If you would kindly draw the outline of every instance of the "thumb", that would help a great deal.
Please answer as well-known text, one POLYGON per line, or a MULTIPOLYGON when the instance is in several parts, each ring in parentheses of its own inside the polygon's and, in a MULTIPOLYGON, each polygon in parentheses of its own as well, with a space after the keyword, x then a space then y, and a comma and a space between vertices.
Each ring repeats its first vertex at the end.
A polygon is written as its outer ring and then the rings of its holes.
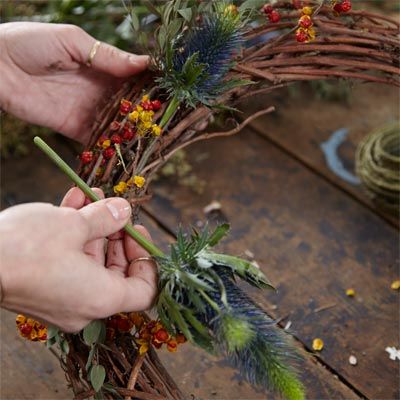
POLYGON ((88 241, 95 239, 106 237, 122 229, 129 220, 131 213, 131 207, 126 199, 118 198, 108 198, 110 199, 101 200, 90 204, 78 211, 81 216, 86 220, 87 227, 88 229, 85 240, 88 241))
MULTIPOLYGON (((95 70, 99 71, 121 78, 129 77, 146 69, 149 64, 149 56, 145 55, 137 55, 126 52, 108 44, 101 42, 91 60, 91 67, 95 70)), ((97 41, 82 29, 79 28, 75 30, 75 35, 69 35, 67 38, 69 46, 72 47, 72 53, 77 62, 82 64, 86 64, 97 41)))

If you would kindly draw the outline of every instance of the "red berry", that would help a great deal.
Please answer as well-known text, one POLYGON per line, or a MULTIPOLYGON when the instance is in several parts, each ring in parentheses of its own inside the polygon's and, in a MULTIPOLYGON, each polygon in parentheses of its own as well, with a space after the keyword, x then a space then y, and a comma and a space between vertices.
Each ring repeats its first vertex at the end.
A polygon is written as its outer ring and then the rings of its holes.
POLYGON ((122 140, 121 136, 117 134, 113 134, 110 139, 111 139, 111 142, 115 144, 121 144, 122 142, 122 140))
POLYGON ((80 156, 81 161, 83 164, 87 164, 91 162, 93 159, 93 152, 89 151, 84 151, 80 156))
POLYGON ((104 150, 102 154, 103 154, 104 159, 110 159, 114 156, 115 152, 115 149, 112 147, 108 147, 108 148, 104 150))
POLYGON ((32 325, 26 323, 19 326, 19 327, 21 334, 25 335, 26 336, 30 335, 30 334, 32 331, 32 325))
POLYGON ((132 106, 132 103, 130 101, 123 99, 120 104, 120 113, 123 115, 127 115, 130 110, 132 106))
POLYGON ((122 139, 127 142, 128 142, 133 139, 135 135, 135 131, 130 127, 126 127, 123 132, 122 135, 122 139))
POLYGON ((142 104, 141 105, 145 111, 149 111, 153 110, 153 107, 151 102, 149 101, 145 101, 140 103, 142 104))
POLYGON ((165 329, 159 329, 154 335, 154 339, 159 342, 166 342, 170 337, 168 333, 165 329))
POLYGON ((119 130, 121 125, 119 121, 113 120, 115 121, 112 121, 110 125, 110 129, 111 131, 115 131, 119 130))
POLYGON ((269 21, 273 23, 275 23, 279 22, 281 18, 279 12, 275 10, 272 10, 271 13, 268 14, 269 21))
POLYGON ((342 3, 336 3, 333 8, 337 13, 341 13, 343 11, 342 8, 342 3))
POLYGON ((313 24, 312 19, 307 15, 303 15, 299 20, 299 24, 301 27, 306 29, 312 26, 313 24))
POLYGON ((118 330, 124 332, 128 332, 132 329, 133 325, 133 324, 129 319, 125 318, 122 318, 118 320, 117 325, 118 326, 118 330))
POLYGON ((273 10, 273 6, 270 4, 265 4, 262 9, 262 10, 266 15, 270 14, 273 10))
POLYGON ((152 103, 153 109, 154 111, 158 111, 161 107, 161 103, 160 100, 156 100, 158 99, 154 100, 150 103, 152 103))
POLYGON ((306 32, 303 30, 297 30, 296 33, 296 38, 297 42, 298 42, 302 43, 307 41, 308 40, 308 36, 306 32))
POLYGON ((351 2, 347 0, 343 0, 342 4, 341 5, 342 12, 346 13, 346 12, 350 11, 352 7, 351 2))

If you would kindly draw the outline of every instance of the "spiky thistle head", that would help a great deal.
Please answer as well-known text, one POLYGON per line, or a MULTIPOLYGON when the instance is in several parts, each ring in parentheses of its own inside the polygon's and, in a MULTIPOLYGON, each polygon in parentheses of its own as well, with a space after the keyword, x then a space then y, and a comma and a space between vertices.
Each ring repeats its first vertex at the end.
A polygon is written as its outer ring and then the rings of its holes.
POLYGON ((189 340, 210 352, 225 355, 233 366, 237 368, 249 382, 267 389, 273 389, 285 396, 289 400, 303 400, 304 396, 303 387, 291 365, 296 353, 290 344, 286 334, 276 327, 274 323, 234 282, 234 277, 239 277, 256 287, 263 288, 271 286, 262 272, 250 262, 233 256, 213 253, 210 249, 228 232, 228 225, 221 225, 210 235, 206 229, 200 233, 195 232, 189 238, 179 231, 176 244, 171 245, 171 256, 159 259, 159 297, 157 303, 157 311, 162 322, 171 333, 182 332, 189 340))
POLYGON ((238 50, 242 42, 242 30, 243 24, 239 14, 227 6, 225 2, 217 1, 212 11, 203 15, 199 24, 190 28, 184 33, 180 35, 170 44, 171 48, 166 53, 165 57, 160 63, 163 76, 158 79, 160 86, 172 96, 178 97, 179 101, 194 106, 199 102, 207 105, 227 88, 232 86, 232 82, 226 82, 225 77, 231 67, 238 50))

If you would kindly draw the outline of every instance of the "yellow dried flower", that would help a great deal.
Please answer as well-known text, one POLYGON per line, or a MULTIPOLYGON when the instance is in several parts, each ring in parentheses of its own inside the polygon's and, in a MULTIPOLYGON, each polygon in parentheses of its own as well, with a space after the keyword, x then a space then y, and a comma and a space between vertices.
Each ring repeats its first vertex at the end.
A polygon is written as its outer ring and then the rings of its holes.
POLYGON ((108 149, 106 148, 110 147, 111 143, 110 139, 107 139, 102 142, 102 148, 104 149, 108 149))
POLYGON ((151 111, 144 111, 140 113, 139 119, 143 122, 151 122, 154 113, 151 111))
POLYGON ((224 15, 230 15, 234 16, 238 15, 239 11, 237 6, 233 4, 230 4, 226 6, 224 10, 224 15))
POLYGON ((393 281, 391 285, 391 289, 395 290, 399 290, 400 288, 400 280, 397 280, 393 281))
POLYGON ((139 113, 143 111, 144 110, 142 106, 138 105, 136 107, 136 111, 140 112, 139 113))
POLYGON ((144 186, 145 182, 145 178, 141 176, 135 175, 133 179, 134 184, 139 188, 142 188, 144 186))
POLYGON ((121 180, 118 184, 113 187, 114 193, 118 194, 122 194, 126 192, 128 188, 128 186, 126 182, 122 181, 121 180))
POLYGON ((141 101, 144 102, 150 101, 149 100, 149 96, 147 95, 145 95, 143 96, 141 101))
POLYGON ((131 112, 128 116, 129 120, 133 122, 136 122, 139 118, 139 113, 138 111, 135 111, 131 112))
POLYGON ((313 350, 317 351, 321 351, 323 349, 324 345, 324 344, 323 340, 319 338, 315 338, 313 341, 312 346, 313 350))
POLYGON ((349 297, 354 297, 355 295, 355 290, 352 288, 350 288, 346 290, 346 295, 349 297))
POLYGON ((312 15, 313 11, 312 7, 306 6, 307 7, 303 7, 301 11, 303 15, 312 15))
POLYGON ((156 136, 160 136, 160 135, 162 131, 161 127, 156 124, 153 124, 152 127, 152 133, 156 136))

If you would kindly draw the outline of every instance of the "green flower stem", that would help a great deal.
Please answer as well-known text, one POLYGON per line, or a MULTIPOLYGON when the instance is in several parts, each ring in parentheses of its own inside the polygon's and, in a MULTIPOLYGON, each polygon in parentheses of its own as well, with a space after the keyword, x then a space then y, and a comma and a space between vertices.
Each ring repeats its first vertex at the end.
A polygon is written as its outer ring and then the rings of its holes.
MULTIPOLYGON (((85 194, 85 195, 93 201, 99 201, 100 199, 91 189, 72 169, 58 154, 39 137, 34 137, 34 143, 68 176, 85 194)), ((132 225, 129 222, 124 228, 125 231, 145 249, 153 256, 158 257, 165 257, 164 253, 157 247, 152 243, 150 242, 134 229, 132 225)))
POLYGON ((162 129, 169 121, 171 117, 172 117, 179 106, 180 104, 178 98, 174 96, 171 100, 165 112, 164 113, 159 125, 162 129))

